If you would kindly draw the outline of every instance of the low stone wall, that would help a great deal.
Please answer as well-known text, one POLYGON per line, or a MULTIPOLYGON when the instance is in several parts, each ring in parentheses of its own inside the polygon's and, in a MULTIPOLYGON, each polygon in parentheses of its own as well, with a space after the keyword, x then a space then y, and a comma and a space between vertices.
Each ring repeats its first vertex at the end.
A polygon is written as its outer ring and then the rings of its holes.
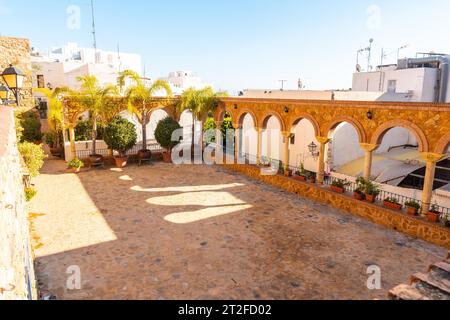
POLYGON ((0 106, 0 220, 0 300, 22 300, 35 298, 35 281, 32 255, 29 237, 29 226, 28 215, 24 193, 23 177, 21 163, 19 153, 17 149, 13 112, 12 108, 0 106))
POLYGON ((408 216, 406 214, 389 210, 379 206, 365 202, 359 201, 348 196, 335 193, 325 188, 320 187, 316 185, 305 183, 279 175, 271 176, 267 176, 261 175, 259 167, 248 165, 237 165, 223 165, 227 168, 272 185, 306 198, 338 208, 367 219, 373 222, 401 232, 414 237, 445 247, 450 248, 450 229, 429 222, 424 220, 408 216))

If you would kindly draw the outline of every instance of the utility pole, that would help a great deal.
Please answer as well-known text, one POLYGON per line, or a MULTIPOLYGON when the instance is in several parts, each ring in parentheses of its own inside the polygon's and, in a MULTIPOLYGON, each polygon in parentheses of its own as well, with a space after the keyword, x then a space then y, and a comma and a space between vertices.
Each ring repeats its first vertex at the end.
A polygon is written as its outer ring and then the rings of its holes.
POLYGON ((281 81, 281 91, 284 91, 284 83, 288 82, 286 81, 288 80, 279 80, 280 83, 281 81))
POLYGON ((97 50, 96 32, 95 22, 94 7, 94 2, 95 1, 91 0, 91 4, 92 20, 92 30, 93 40, 93 44, 95 55, 95 63, 98 63, 97 50))

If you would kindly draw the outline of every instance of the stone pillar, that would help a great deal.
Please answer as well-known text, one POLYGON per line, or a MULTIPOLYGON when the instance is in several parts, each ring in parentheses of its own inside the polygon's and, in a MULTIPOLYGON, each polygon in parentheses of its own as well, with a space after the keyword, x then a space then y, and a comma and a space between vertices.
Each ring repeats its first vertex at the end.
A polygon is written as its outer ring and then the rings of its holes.
POLYGON ((240 155, 240 136, 241 126, 238 124, 233 124, 233 126, 235 130, 235 141, 234 145, 235 153, 235 163, 238 164, 240 155))
POLYGON ((317 136, 316 138, 319 143, 320 143, 319 156, 319 160, 317 177, 317 181, 319 184, 323 184, 325 175, 325 150, 326 144, 331 140, 327 137, 323 137, 317 136))
POLYGON ((289 132, 282 132, 284 143, 284 172, 287 172, 288 168, 289 170, 290 151, 289 147, 290 143, 290 139, 291 133, 289 132))
POLYGON ((422 197, 422 208, 421 210, 422 214, 427 214, 430 209, 433 191, 434 181, 436 169, 436 163, 442 159, 444 155, 440 154, 430 153, 422 153, 422 157, 426 160, 426 172, 422 197))
POLYGON ((222 122, 218 121, 215 122, 216 128, 215 135, 216 149, 215 151, 216 163, 223 163, 223 140, 221 128, 222 124, 222 122))
POLYGON ((262 128, 258 127, 256 128, 255 128, 257 132, 257 153, 256 157, 257 165, 260 165, 261 163, 261 148, 262 132, 262 128))
POLYGON ((371 172, 373 156, 373 152, 380 146, 378 145, 361 143, 360 145, 361 147, 365 152, 364 172, 363 176, 366 181, 370 181, 371 179, 371 172))

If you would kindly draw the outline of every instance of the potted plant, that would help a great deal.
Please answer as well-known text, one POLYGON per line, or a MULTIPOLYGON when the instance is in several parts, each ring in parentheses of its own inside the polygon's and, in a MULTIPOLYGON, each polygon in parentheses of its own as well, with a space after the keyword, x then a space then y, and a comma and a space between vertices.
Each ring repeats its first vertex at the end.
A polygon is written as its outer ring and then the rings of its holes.
POLYGON ((312 184, 316 183, 316 174, 312 172, 309 172, 308 178, 308 182, 312 183, 312 184))
POLYGON ((342 179, 338 179, 333 181, 331 186, 331 190, 337 193, 341 193, 341 194, 345 193, 345 187, 349 186, 350 184, 351 183, 346 180, 342 179))
POLYGON ((376 199, 381 192, 381 188, 377 185, 369 181, 366 182, 365 190, 364 194, 365 194, 366 201, 370 203, 374 203, 376 199))
POLYGON ((272 163, 271 159, 269 159, 265 157, 264 156, 261 160, 261 164, 262 166, 267 168, 271 167, 272 163))
POLYGON ((366 181, 363 177, 359 177, 356 181, 356 188, 354 191, 354 197, 355 199, 360 201, 365 200, 365 196, 364 192, 366 187, 367 182, 366 181))
POLYGON ((302 162, 299 167, 295 172, 295 179, 305 182, 307 181, 308 176, 308 172, 305 170, 304 165, 302 162))
POLYGON ((450 213, 445 213, 447 214, 443 214, 441 218, 444 225, 445 226, 448 228, 450 228, 450 213))
POLYGON ((385 207, 390 209, 399 211, 402 209, 402 205, 399 202, 397 198, 393 197, 389 197, 385 199, 383 203, 385 207))
POLYGON ((439 207, 435 204, 433 205, 432 205, 427 215, 428 222, 429 221, 435 223, 439 222, 439 219, 441 214, 439 211, 439 207))
POLYGON ((125 119, 120 117, 116 117, 104 130, 104 140, 110 149, 115 150, 120 154, 115 158, 116 165, 118 168, 122 168, 126 166, 128 158, 126 152, 132 148, 136 144, 137 140, 137 135, 135 125, 129 121, 125 119))
POLYGON ((155 132, 155 138, 158 143, 161 147, 165 149, 163 152, 163 159, 165 163, 171 163, 172 159, 171 155, 172 149, 180 143, 180 141, 173 141, 172 139, 173 133, 177 130, 181 130, 182 128, 177 121, 170 117, 166 117, 166 118, 160 121, 157 126, 155 132))
POLYGON ((420 209, 421 208, 420 203, 415 200, 413 200, 405 202, 405 206, 407 210, 407 214, 411 216, 415 216, 419 214, 418 213, 420 209))
POLYGON ((68 163, 68 167, 72 170, 73 173, 79 173, 84 166, 84 164, 80 159, 76 158, 75 158, 68 163))

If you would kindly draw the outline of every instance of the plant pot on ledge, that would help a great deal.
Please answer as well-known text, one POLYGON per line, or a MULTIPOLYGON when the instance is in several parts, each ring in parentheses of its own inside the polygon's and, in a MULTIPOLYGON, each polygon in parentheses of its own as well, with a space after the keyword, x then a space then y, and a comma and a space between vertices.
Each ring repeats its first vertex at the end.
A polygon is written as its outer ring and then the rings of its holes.
POLYGON ((172 161, 171 152, 167 151, 163 151, 162 156, 163 154, 163 159, 164 163, 172 163, 172 161))
POLYGON ((139 150, 138 153, 137 157, 139 162, 139 165, 143 164, 141 163, 146 161, 148 162, 151 161, 152 157, 152 152, 149 150, 139 150))
POLYGON ((388 200, 384 200, 383 205, 387 208, 394 210, 399 211, 402 209, 402 205, 399 203, 395 201, 393 201, 386 199, 388 200))
POLYGON ((354 194, 354 198, 357 200, 361 201, 365 199, 365 197, 364 193, 363 193, 360 191, 355 191, 354 194))
POLYGON ((315 184, 316 182, 316 177, 315 176, 311 176, 308 178, 308 182, 312 184, 315 184))
POLYGON ((418 214, 418 209, 416 208, 407 206, 406 209, 407 215, 412 216, 417 216, 418 214))
POLYGON ((330 188, 332 191, 340 194, 344 194, 345 192, 345 188, 332 185, 330 188))
POLYGON ((117 168, 122 168, 126 167, 128 159, 128 157, 126 156, 119 156, 114 158, 115 159, 115 163, 117 168))
POLYGON ((299 181, 306 182, 307 180, 306 176, 302 175, 300 175, 296 174, 295 176, 294 174, 294 178, 299 181))
POLYGON ((431 211, 429 213, 428 211, 427 217, 428 221, 433 222, 431 223, 435 223, 439 222, 440 214, 439 212, 431 211))
POLYGON ((90 167, 95 166, 93 167, 102 166, 104 165, 104 158, 103 156, 98 154, 94 154, 89 156, 89 163, 90 167))
POLYGON ((370 203, 375 203, 375 201, 377 197, 378 196, 367 194, 365 194, 365 200, 370 203))

